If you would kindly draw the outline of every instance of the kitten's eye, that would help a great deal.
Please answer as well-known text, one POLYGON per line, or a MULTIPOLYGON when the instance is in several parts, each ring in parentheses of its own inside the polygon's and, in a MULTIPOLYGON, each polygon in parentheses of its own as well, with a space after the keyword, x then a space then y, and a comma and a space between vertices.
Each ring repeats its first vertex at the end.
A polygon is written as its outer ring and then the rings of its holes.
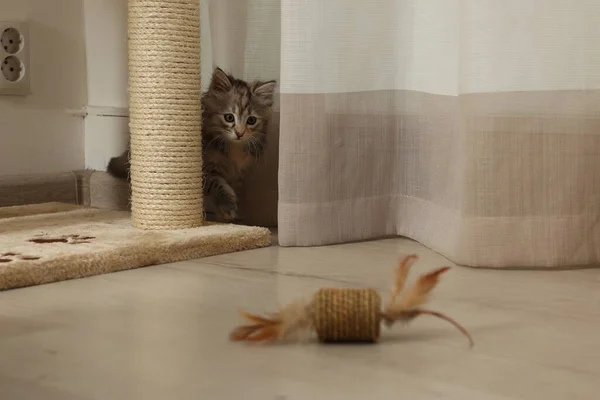
POLYGON ((257 120, 257 118, 253 116, 249 116, 251 117, 248 117, 247 122, 248 125, 252 125, 256 124, 257 120))
POLYGON ((228 114, 224 114, 224 117, 225 121, 231 123, 235 121, 235 118, 233 114, 229 113, 228 114))

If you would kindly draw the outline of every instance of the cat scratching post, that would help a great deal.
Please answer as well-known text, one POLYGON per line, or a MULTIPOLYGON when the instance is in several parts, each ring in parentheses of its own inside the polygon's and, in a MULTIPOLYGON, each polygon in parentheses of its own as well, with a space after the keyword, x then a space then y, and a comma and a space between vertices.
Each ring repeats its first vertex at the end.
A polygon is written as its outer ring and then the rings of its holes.
POLYGON ((203 224, 201 125, 200 29, 199 0, 128 0, 128 42, 131 155, 131 203, 133 225, 142 229, 176 229, 196 227, 203 224))

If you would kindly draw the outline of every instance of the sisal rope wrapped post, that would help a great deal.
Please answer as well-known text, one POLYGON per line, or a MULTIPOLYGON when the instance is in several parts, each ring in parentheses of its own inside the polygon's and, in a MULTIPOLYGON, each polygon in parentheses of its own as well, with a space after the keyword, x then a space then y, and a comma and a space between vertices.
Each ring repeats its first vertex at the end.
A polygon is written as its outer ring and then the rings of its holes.
POLYGON ((277 312, 261 315, 240 311, 248 323, 237 327, 230 333, 230 339, 236 341, 261 342, 269 342, 287 339, 301 332, 315 332, 320 341, 325 343, 336 342, 366 342, 375 343, 379 340, 381 322, 390 328, 397 322, 407 323, 422 315, 427 315, 442 319, 453 325, 468 338, 470 346, 474 346, 472 338, 465 328, 451 318, 439 312, 422 308, 430 293, 438 283, 440 276, 450 268, 442 267, 422 275, 410 287, 405 288, 411 266, 419 259, 415 254, 402 258, 396 271, 395 281, 387 305, 381 309, 381 298, 376 289, 326 288, 318 290, 309 302, 297 301, 280 308, 277 312))
POLYGON ((316 333, 321 342, 377 342, 380 332, 380 314, 381 301, 379 293, 372 289, 325 288, 316 292, 313 298, 314 315, 313 319, 316 333))
POLYGON ((178 229, 196 227, 203 224, 201 123, 200 30, 199 0, 128 0, 128 45, 131 153, 130 165, 132 224, 140 229, 178 229))

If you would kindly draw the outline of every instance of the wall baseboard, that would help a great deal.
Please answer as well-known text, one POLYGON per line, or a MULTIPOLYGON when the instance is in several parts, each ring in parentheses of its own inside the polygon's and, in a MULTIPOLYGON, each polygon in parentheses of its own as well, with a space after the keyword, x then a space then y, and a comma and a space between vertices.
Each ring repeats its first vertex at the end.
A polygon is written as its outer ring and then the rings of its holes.
POLYGON ((127 182, 114 177, 107 173, 102 171, 88 171, 83 177, 81 184, 82 188, 82 196, 86 206, 108 209, 127 211, 130 210, 130 188, 127 182))
POLYGON ((66 109, 67 113, 73 116, 78 117, 85 118, 89 116, 114 117, 129 118, 129 109, 126 107, 100 106, 89 105, 79 109, 66 109))
POLYGON ((76 171, 58 174, 17 175, 13 176, 0 177, 0 207, 57 202, 95 207, 100 208, 120 210, 129 210, 129 185, 125 182, 113 177, 106 172, 91 170, 76 171))
MULTIPOLYGON (((130 191, 129 184, 122 180, 118 179, 103 171, 88 169, 59 174, 43 174, 0 177, 0 207, 57 202, 107 209, 129 211, 130 207, 130 191)), ((240 214, 244 224, 272 227, 277 226, 277 198, 276 185, 274 190, 263 177, 263 186, 259 187, 257 192, 241 200, 240 207, 240 214)), ((258 185, 257 181, 251 181, 252 186, 258 185)))
POLYGON ((80 204, 80 194, 78 190, 78 179, 76 173, 68 172, 69 173, 53 174, 19 175, 13 176, 0 177, 0 207, 31 204, 36 204, 50 202, 59 202, 73 204, 80 204))

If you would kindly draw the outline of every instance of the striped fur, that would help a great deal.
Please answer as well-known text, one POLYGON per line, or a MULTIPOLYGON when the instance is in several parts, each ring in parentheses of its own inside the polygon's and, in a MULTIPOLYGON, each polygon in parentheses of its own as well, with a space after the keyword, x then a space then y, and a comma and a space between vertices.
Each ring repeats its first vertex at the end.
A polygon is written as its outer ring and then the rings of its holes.
MULTIPOLYGON (((262 81, 248 82, 236 78, 220 69, 215 68, 209 88, 202 96, 203 116, 202 138, 203 146, 203 176, 204 193, 208 208, 213 209, 221 221, 233 221, 237 216, 238 197, 241 193, 243 177, 255 165, 263 154, 267 141, 267 128, 272 112, 276 81, 262 81)), ((129 147, 123 154, 110 160, 107 169, 110 174, 121 179, 129 179, 129 147)))

